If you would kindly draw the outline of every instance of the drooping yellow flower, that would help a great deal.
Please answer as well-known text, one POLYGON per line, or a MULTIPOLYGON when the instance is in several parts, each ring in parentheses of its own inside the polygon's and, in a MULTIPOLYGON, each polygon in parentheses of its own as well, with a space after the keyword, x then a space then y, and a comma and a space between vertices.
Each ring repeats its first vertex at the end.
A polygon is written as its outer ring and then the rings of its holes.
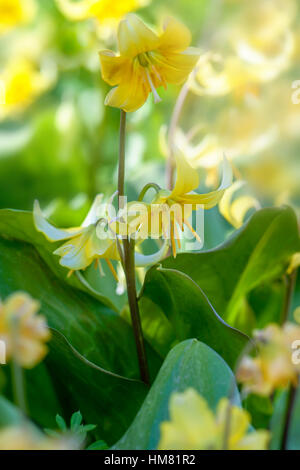
POLYGON ((201 396, 193 389, 187 389, 184 393, 172 393, 169 404, 170 420, 161 424, 161 436, 158 448, 160 450, 221 450, 225 448, 225 436, 226 424, 229 424, 229 432, 226 441, 226 449, 231 450, 263 450, 267 448, 269 437, 268 431, 262 430, 248 433, 251 420, 249 413, 242 409, 236 406, 230 406, 227 398, 221 399, 217 407, 216 414, 210 409, 205 399, 201 396))
POLYGON ((297 353, 295 346, 300 339, 300 326, 290 323, 286 323, 282 328, 275 324, 271 324, 263 330, 256 331, 254 335, 258 342, 258 355, 254 357, 245 356, 241 362, 237 374, 237 378, 244 386, 246 391, 260 395, 267 396, 278 388, 283 388, 292 383, 297 386, 298 377, 300 370, 300 366, 299 361, 293 361, 293 353, 297 353))
POLYGON ((63 437, 59 439, 49 437, 37 431, 30 425, 24 425, 20 426, 12 426, 0 429, 0 450, 74 450, 78 447, 76 441, 72 436, 68 437, 63 437))
POLYGON ((226 188, 231 184, 232 178, 231 166, 224 157, 224 163, 223 176, 221 184, 217 190, 204 194, 199 194, 192 191, 199 187, 199 178, 197 170, 192 168, 181 153, 177 153, 175 157, 176 161, 177 176, 174 188, 172 191, 162 189, 158 190, 151 203, 139 202, 131 202, 124 209, 125 218, 127 223, 126 228, 131 236, 134 233, 137 240, 147 239, 149 237, 156 239, 162 237, 166 240, 170 240, 174 258, 177 250, 176 241, 180 249, 180 238, 186 227, 190 230, 196 239, 201 242, 198 234, 193 228, 188 219, 190 218, 193 210, 205 209, 209 209, 218 204, 226 188))
MULTIPOLYGON (((33 214, 35 226, 38 231, 43 233, 50 242, 67 241, 53 252, 60 257, 60 264, 70 270, 69 275, 74 271, 79 270, 83 270, 89 266, 94 261, 98 264, 101 272, 101 260, 104 259, 107 263, 114 277, 118 282, 118 277, 110 260, 120 261, 119 249, 122 249, 122 236, 130 235, 125 225, 121 234, 115 232, 117 217, 112 218, 111 212, 114 195, 110 198, 108 202, 104 203, 102 193, 96 197, 90 210, 87 216, 80 227, 60 229, 50 224, 42 214, 38 201, 35 201, 33 214)), ((159 262, 165 255, 167 248, 166 243, 157 252, 151 255, 145 255, 135 252, 135 267, 142 267, 159 262)))
POLYGON ((4 98, 0 104, 0 119, 19 112, 28 106, 46 89, 49 84, 49 82, 34 65, 31 61, 21 58, 22 59, 13 60, 8 64, 4 71, 0 76, 1 83, 3 84, 4 98))
POLYGON ((162 34, 157 35, 150 29, 135 15, 129 14, 126 19, 120 22, 118 30, 118 41, 120 56, 109 50, 100 51, 100 58, 103 80, 114 87, 108 94, 105 101, 106 105, 120 108, 127 112, 135 111, 143 105, 147 99, 150 92, 154 95, 155 102, 161 101, 156 89, 162 86, 166 88, 167 84, 181 84, 188 76, 194 67, 200 54, 197 49, 188 47, 191 41, 191 35, 188 29, 175 19, 169 18, 164 24, 162 34))
POLYGON ((127 14, 140 8, 148 3, 148 0, 116 0, 112 2, 108 0, 82 0, 78 1, 68 0, 56 0, 57 5, 65 16, 71 20, 75 21, 79 21, 91 18, 95 18, 101 23, 112 20, 119 20, 127 14))
POLYGON ((34 16, 36 9, 36 5, 35 0, 0 0, 0 34, 5 32, 21 24, 31 21, 34 16))
POLYGON ((116 240, 106 231, 107 225, 105 204, 103 202, 103 195, 101 194, 96 197, 90 210, 87 216, 80 227, 64 229, 60 229, 50 224, 42 214, 38 201, 35 201, 33 214, 35 225, 38 231, 43 233, 49 241, 54 242, 68 240, 54 252, 55 254, 61 257, 60 264, 72 271, 85 269, 95 260, 106 259, 111 268, 110 260, 120 260, 116 240))
POLYGON ((0 338, 6 346, 6 356, 8 360, 12 358, 24 368, 31 368, 37 365, 45 356, 48 350, 45 344, 50 338, 50 332, 43 316, 37 314, 40 307, 39 303, 31 298, 28 294, 21 292, 17 292, 7 298, 4 303, 0 303, 0 338))

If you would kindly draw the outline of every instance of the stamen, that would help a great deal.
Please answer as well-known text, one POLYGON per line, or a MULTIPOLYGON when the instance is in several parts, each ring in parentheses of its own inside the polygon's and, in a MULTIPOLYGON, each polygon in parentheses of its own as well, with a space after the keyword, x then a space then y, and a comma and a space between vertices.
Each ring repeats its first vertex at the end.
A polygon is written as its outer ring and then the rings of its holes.
POLYGON ((115 282, 119 282, 118 276, 110 260, 109 259, 105 259, 106 262, 109 268, 112 273, 114 278, 117 281, 115 282))
POLYGON ((179 234, 178 229, 175 221, 174 226, 175 235, 178 245, 179 249, 181 249, 181 243, 179 234))
POLYGON ((197 233, 193 228, 191 224, 190 224, 188 220, 185 220, 184 222, 187 227, 188 227, 195 237, 201 244, 202 242, 202 241, 198 234, 197 233))
POLYGON ((176 258, 176 243, 174 237, 174 225, 172 222, 170 229, 171 242, 172 248, 173 257, 176 258))
POLYGON ((100 275, 101 277, 105 277, 105 274, 103 270, 102 264, 100 259, 98 258, 96 261, 97 266, 99 270, 100 275))
POLYGON ((67 275, 68 280, 72 275, 74 272, 74 270, 70 270, 67 275))
POLYGON ((154 99, 155 104, 156 104, 162 101, 162 100, 158 94, 156 89, 154 85, 148 70, 146 68, 145 70, 146 74, 152 93, 153 93, 154 99))

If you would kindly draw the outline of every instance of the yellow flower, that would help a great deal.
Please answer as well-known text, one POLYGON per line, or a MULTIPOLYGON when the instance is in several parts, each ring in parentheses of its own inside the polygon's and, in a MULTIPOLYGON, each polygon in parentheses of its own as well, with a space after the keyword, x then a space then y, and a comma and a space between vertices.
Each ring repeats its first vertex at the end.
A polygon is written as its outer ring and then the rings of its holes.
MULTIPOLYGON (((107 203, 103 203, 103 195, 101 194, 96 197, 92 206, 87 216, 80 227, 60 229, 50 224, 42 214, 38 201, 35 201, 33 214, 35 226, 38 231, 43 233, 49 241, 55 242, 67 240, 64 244, 54 251, 55 254, 61 257, 60 264, 70 270, 69 276, 73 271, 80 270, 84 270, 94 261, 99 264, 100 272, 102 272, 101 267, 101 258, 106 261, 114 277, 118 282, 118 277, 110 260, 120 261, 119 249, 122 249, 121 237, 114 230, 118 224, 116 224, 117 217, 112 217, 111 211, 114 194, 107 203), (117 238, 119 238, 119 248, 118 247, 117 238)), ((166 243, 157 252, 151 255, 145 255, 135 252, 135 267, 142 267, 159 262, 165 255, 167 248, 166 243)), ((125 236, 129 234, 126 225, 121 235, 125 236)))
POLYGON ((119 20, 128 13, 134 11, 147 4, 149 0, 116 0, 112 2, 108 0, 82 0, 78 1, 68 0, 56 0, 58 6, 64 15, 73 21, 77 21, 94 18, 101 22, 105 22, 108 20, 119 20))
POLYGON ((50 437, 44 435, 29 425, 25 425, 21 426, 12 426, 0 429, 0 450, 71 450, 75 450, 77 447, 75 438, 69 437, 64 437, 57 439, 50 437))
POLYGON ((102 259, 111 260, 119 260, 119 255, 115 238, 109 236, 107 230, 107 223, 105 211, 105 207, 103 203, 103 195, 96 196, 90 211, 80 227, 61 229, 57 228, 49 223, 44 217, 41 211, 38 201, 35 201, 33 214, 34 216, 34 222, 37 230, 45 235, 48 240, 54 242, 68 240, 54 252, 55 254, 61 257, 60 264, 65 267, 70 269, 71 271, 84 269, 90 265, 94 260, 102 259))
POLYGON ((161 86, 167 87, 167 84, 181 84, 186 79, 198 60, 199 53, 197 49, 188 47, 191 41, 191 36, 189 30, 179 22, 171 18, 165 21, 162 34, 157 35, 150 29, 135 15, 129 14, 126 19, 120 22, 118 30, 118 41, 120 53, 118 56, 110 50, 100 51, 100 58, 103 80, 114 87, 108 94, 105 101, 106 105, 120 108, 127 112, 135 111, 145 103, 150 92, 154 95, 155 102, 161 101, 156 89, 161 86))
POLYGON ((39 303, 31 298, 27 293, 17 292, 6 299, 6 302, 0 304, 0 340, 4 341, 6 348, 6 357, 15 359, 23 368, 31 368, 38 364, 45 356, 48 350, 45 344, 50 338, 50 332, 47 327, 46 322, 43 316, 36 314, 40 307, 39 303))
POLYGON ((205 399, 198 394, 195 390, 191 388, 182 393, 174 393, 171 395, 169 408, 170 416, 170 421, 161 423, 161 438, 158 447, 159 450, 219 450, 224 449, 226 424, 229 424, 229 432, 227 438, 226 448, 229 450, 262 450, 267 448, 269 437, 269 432, 262 430, 248 433, 251 420, 249 414, 244 410, 236 406, 231 406, 227 398, 221 399, 217 407, 216 414, 210 409, 205 399))
POLYGON ((12 28, 21 24, 29 22, 34 16, 36 9, 36 4, 34 0, 0 0, 0 34, 12 28))
POLYGON ((268 396, 276 389, 285 387, 292 383, 296 386, 300 369, 300 365, 293 362, 294 342, 300 341, 300 326, 290 323, 286 323, 282 328, 275 324, 271 324, 263 330, 256 331, 254 335, 258 342, 258 355, 254 358, 247 356, 243 358, 237 372, 237 379, 244 384, 246 392, 254 393, 259 395, 268 396))
POLYGON ((4 98, 3 103, 0 101, 0 118, 22 111, 26 107, 30 105, 47 87, 49 83, 47 79, 36 68, 31 61, 21 58, 16 60, 12 60, 7 66, 2 75, 0 75, 0 79, 3 84, 4 92, 4 98))

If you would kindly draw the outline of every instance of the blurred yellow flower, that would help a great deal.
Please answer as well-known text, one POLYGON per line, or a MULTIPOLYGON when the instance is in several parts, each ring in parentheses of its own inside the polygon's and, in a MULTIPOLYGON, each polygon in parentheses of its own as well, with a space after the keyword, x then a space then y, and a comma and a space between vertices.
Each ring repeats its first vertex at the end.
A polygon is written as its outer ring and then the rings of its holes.
POLYGON ((289 274, 300 266, 300 253, 295 253, 292 257, 290 264, 287 271, 288 273, 289 274))
POLYGON ((4 303, 0 303, 0 340, 4 341, 6 348, 6 355, 8 359, 12 358, 20 365, 25 368, 31 368, 37 365, 45 356, 48 350, 45 344, 50 338, 50 332, 43 316, 37 314, 40 307, 39 303, 31 298, 27 293, 17 292, 7 298, 4 303))
POLYGON ((75 450, 77 447, 75 438, 69 437, 63 437, 59 439, 48 437, 37 431, 29 425, 25 425, 21 426, 12 426, 0 429, 0 450, 71 450, 75 450))
POLYGON ((114 87, 108 94, 105 101, 106 105, 120 108, 127 112, 135 111, 143 105, 147 99, 150 92, 153 93, 155 102, 159 102, 160 98, 157 92, 157 88, 162 86, 166 88, 168 83, 173 84, 181 84, 188 76, 194 67, 199 57, 199 51, 194 48, 188 47, 191 41, 191 35, 188 29, 175 19, 170 18, 165 21, 162 34, 157 35, 150 29, 135 15, 129 14, 126 19, 120 22, 118 30, 118 41, 120 56, 109 50, 100 51, 100 58, 103 80, 114 87))
POLYGON ((95 18, 101 23, 110 20, 119 20, 128 13, 136 10, 146 5, 151 0, 116 0, 112 2, 108 0, 81 0, 77 1, 69 0, 56 0, 57 5, 65 16, 74 21, 78 21, 91 18, 95 18))
POLYGON ((244 384, 245 391, 256 394, 266 396, 270 395, 274 390, 288 386, 290 383, 297 385, 300 368, 300 364, 293 363, 292 358, 294 350, 293 345, 295 341, 300 341, 300 328, 298 324, 287 323, 282 327, 272 323, 263 330, 257 331, 253 334, 258 343, 258 355, 253 358, 249 356, 245 356, 242 360, 237 372, 237 379, 244 384))
POLYGON ((0 104, 0 119, 19 112, 28 106, 48 87, 49 82, 34 65, 32 62, 22 58, 19 58, 8 63, 2 74, 0 74, 0 79, 3 84, 4 92, 4 100, 0 104))
POLYGON ((229 425, 229 432, 226 441, 226 448, 229 450, 263 450, 267 449, 269 438, 269 432, 264 430, 256 431, 248 433, 251 420, 249 413, 239 407, 230 405, 228 398, 221 398, 217 407, 216 414, 210 409, 205 399, 191 388, 182 393, 172 393, 169 406, 170 420, 161 424, 161 436, 158 448, 160 450, 222 450, 225 446, 225 436, 227 420, 229 425))
POLYGON ((0 0, 0 34, 1 34, 21 24, 26 23, 32 20, 34 16, 36 9, 36 5, 35 0, 0 0))
POLYGON ((223 216, 231 225, 237 229, 241 227, 243 224, 247 215, 251 209, 257 210, 261 208, 259 201, 251 195, 247 194, 238 194, 239 190, 245 186, 247 182, 239 180, 233 183, 231 187, 225 191, 224 195, 222 199, 219 204, 219 208, 220 212, 223 216))

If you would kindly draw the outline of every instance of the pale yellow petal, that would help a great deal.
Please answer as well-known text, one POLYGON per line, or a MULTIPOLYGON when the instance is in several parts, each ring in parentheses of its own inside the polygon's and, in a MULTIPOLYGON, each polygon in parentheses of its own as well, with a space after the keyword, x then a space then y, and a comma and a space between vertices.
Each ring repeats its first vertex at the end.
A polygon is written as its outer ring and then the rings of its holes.
POLYGON ((224 433, 227 422, 229 415, 229 440, 228 444, 230 448, 234 447, 238 441, 242 439, 247 432, 250 424, 251 419, 249 413, 243 409, 236 406, 232 406, 227 398, 220 399, 217 409, 217 421, 220 428, 221 435, 224 433), (227 408, 230 406, 230 409, 227 408))
POLYGON ((257 430, 259 431, 255 431, 248 434, 240 441, 237 444, 232 450, 268 450, 268 447, 270 439, 270 433, 266 430, 257 430))
POLYGON ((131 63, 129 58, 120 56, 116 56, 115 53, 109 50, 104 50, 99 53, 101 67, 102 79, 110 85, 114 86, 121 83, 122 81, 125 82, 131 74, 131 63))
POLYGON ((223 195, 225 190, 229 187, 232 181, 232 169, 230 164, 224 156, 223 165, 223 174, 222 181, 218 189, 214 191, 204 194, 189 194, 177 197, 178 202, 184 204, 202 205, 204 209, 209 209, 213 207, 218 204, 221 199, 223 195))
POLYGON ((91 6, 95 3, 95 0, 82 0, 78 1, 68 0, 56 0, 57 5, 63 14, 68 18, 74 21, 78 21, 83 20, 91 16, 90 11, 91 6))
POLYGON ((96 223, 100 218, 104 216, 103 212, 104 212, 105 207, 103 203, 103 194, 98 194, 95 198, 91 207, 88 213, 81 226, 84 227, 88 227, 88 226, 96 223))
POLYGON ((74 237, 82 233, 83 229, 82 228, 60 229, 49 223, 43 215, 38 201, 36 200, 34 203, 34 208, 33 213, 34 223, 37 231, 41 232, 45 235, 48 240, 53 241, 57 241, 69 239, 74 237))
POLYGON ((159 43, 159 38, 151 29, 147 27, 143 21, 133 14, 128 14, 125 19, 121 21, 119 26, 118 33, 118 42, 119 48, 121 55, 127 56, 132 58, 137 56, 138 54, 149 51, 154 50, 158 47, 159 43))
POLYGON ((191 167, 185 158, 182 153, 178 152, 175 157, 176 161, 176 165, 177 175, 176 179, 175 186, 169 197, 171 199, 175 198, 178 196, 182 196, 196 189, 199 185, 199 178, 197 170, 191 167))
POLYGON ((169 17, 164 22, 162 35, 160 37, 160 48, 166 50, 175 52, 179 52, 184 50, 190 45, 191 41, 191 34, 189 30, 185 25, 173 18, 169 17))

